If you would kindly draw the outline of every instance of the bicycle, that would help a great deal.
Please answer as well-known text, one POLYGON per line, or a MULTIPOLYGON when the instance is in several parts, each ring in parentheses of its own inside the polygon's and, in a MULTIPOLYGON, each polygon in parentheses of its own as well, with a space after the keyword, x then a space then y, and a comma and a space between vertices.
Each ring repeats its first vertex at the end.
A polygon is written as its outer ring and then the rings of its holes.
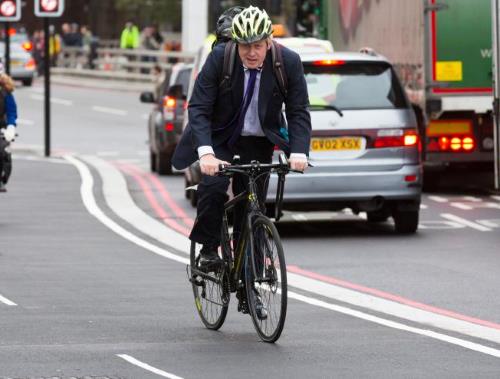
POLYGON ((247 190, 225 203, 219 251, 222 263, 209 271, 199 267, 201 245, 195 242, 191 242, 190 263, 187 267, 188 278, 192 284, 196 308, 203 323, 208 329, 217 330, 223 325, 227 314, 231 293, 240 292, 238 312, 248 310, 252 318, 254 326, 260 338, 266 342, 275 342, 281 335, 285 322, 287 306, 287 275, 283 247, 277 230, 273 222, 263 214, 257 196, 257 179, 274 172, 278 174, 278 184, 275 207, 275 218, 277 222, 281 216, 281 208, 283 196, 285 177, 291 170, 283 153, 276 164, 261 164, 256 161, 243 165, 233 164, 229 166, 221 166, 219 174, 231 176, 237 173, 248 176, 247 190), (228 215, 236 203, 246 202, 245 217, 237 246, 235 246, 229 226, 228 215), (266 318, 259 314, 257 296, 267 311, 266 318), (246 291, 246 304, 249 309, 244 309, 241 297, 245 295, 246 291))

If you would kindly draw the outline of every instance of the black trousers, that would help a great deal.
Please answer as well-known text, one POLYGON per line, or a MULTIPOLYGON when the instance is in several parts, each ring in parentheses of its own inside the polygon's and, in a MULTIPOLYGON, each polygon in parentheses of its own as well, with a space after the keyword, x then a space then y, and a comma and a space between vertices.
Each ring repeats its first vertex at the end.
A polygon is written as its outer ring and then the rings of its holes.
MULTIPOLYGON (((201 244, 209 244, 215 246, 220 244, 220 238, 224 204, 228 199, 227 192, 230 182, 228 177, 203 175, 201 182, 198 186, 198 193, 197 216, 189 239, 201 244)), ((253 159, 263 163, 271 163, 274 145, 265 137, 241 136, 232 151, 224 145, 213 150, 217 158, 231 162, 234 155, 239 155, 241 164, 250 163, 253 159)), ((246 203, 243 202, 234 207, 234 226, 233 237, 237 241, 246 203)), ((248 178, 243 175, 233 175, 232 191, 235 196, 245 190, 248 178)), ((268 176, 264 176, 258 183, 258 197, 263 207, 267 191, 268 176)))
POLYGON ((5 184, 7 183, 12 171, 12 161, 11 154, 5 150, 10 144, 2 138, 0 138, 0 180, 5 184))

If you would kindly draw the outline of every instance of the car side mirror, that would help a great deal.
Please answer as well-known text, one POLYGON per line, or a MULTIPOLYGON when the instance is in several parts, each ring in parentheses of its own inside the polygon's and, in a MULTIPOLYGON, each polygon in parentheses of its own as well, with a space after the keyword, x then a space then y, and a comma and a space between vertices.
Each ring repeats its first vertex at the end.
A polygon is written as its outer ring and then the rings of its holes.
POLYGON ((140 96, 140 101, 143 103, 155 103, 155 97, 153 93, 151 92, 142 92, 140 96))
POLYGON ((184 95, 183 90, 183 86, 179 84, 171 86, 168 90, 167 95, 173 98, 181 100, 186 100, 186 95, 184 95))

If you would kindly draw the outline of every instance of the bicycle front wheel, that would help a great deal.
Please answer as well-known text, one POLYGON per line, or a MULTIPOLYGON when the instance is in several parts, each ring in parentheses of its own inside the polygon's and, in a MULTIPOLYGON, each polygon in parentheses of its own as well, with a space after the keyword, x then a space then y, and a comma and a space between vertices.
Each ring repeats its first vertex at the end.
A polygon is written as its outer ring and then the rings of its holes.
POLYGON ((285 322, 287 306, 287 279, 285 259, 282 244, 277 229, 271 220, 263 216, 256 218, 252 225, 252 236, 254 249, 253 254, 247 254, 245 270, 245 281, 250 312, 255 328, 260 338, 266 342, 275 342, 281 335, 285 322))
POLYGON ((220 265, 220 267, 208 270, 200 270, 199 266, 200 252, 202 245, 192 241, 191 245, 190 254, 191 280, 196 308, 203 323, 208 329, 217 330, 223 325, 227 314, 230 295, 229 291, 228 276, 224 265, 220 265))

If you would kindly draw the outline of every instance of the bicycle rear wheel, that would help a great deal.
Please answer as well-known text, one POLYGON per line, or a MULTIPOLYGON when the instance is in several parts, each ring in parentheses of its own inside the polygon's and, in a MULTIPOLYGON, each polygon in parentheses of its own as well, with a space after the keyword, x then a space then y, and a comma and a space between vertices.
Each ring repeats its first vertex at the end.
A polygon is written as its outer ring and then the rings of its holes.
POLYGON ((249 307, 254 326, 260 338, 266 342, 275 342, 281 335, 285 322, 287 306, 287 280, 284 253, 280 238, 276 228, 272 221, 266 217, 261 216, 256 218, 252 225, 252 235, 254 248, 253 261, 249 253, 246 258, 245 275, 245 282, 249 307), (267 313, 264 319, 257 308, 258 296, 267 313), (255 277, 253 272, 252 264, 255 268, 255 277))
POLYGON ((196 308, 203 323, 208 329, 217 330, 223 325, 227 314, 230 296, 228 280, 228 275, 225 268, 225 264, 209 270, 199 270, 199 266, 200 252, 202 245, 192 241, 190 250, 191 280, 196 308))

